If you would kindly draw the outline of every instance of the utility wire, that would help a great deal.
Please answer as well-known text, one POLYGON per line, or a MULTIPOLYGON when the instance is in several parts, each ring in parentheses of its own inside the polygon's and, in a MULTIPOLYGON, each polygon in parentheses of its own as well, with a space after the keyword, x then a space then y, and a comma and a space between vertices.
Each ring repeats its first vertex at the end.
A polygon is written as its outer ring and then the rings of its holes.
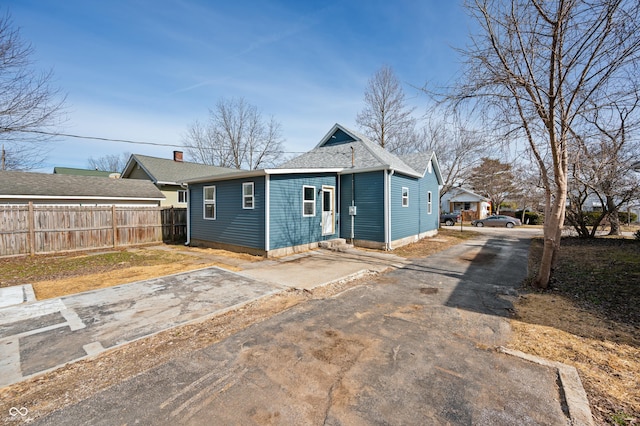
MULTIPOLYGON (((216 147, 208 147, 184 145, 173 144, 153 142, 128 140, 124 139, 117 139, 93 136, 85 136, 65 133, 41 131, 37 130, 15 130, 24 133, 31 133, 40 134, 48 136, 56 136, 74 138, 78 139, 93 140, 111 142, 145 145, 180 148, 203 149, 217 149, 221 148, 220 146, 216 147)), ((287 154, 308 154, 308 151, 277 151, 278 153, 287 154)), ((340 154, 347 156, 352 154, 344 153, 335 153, 340 154)))

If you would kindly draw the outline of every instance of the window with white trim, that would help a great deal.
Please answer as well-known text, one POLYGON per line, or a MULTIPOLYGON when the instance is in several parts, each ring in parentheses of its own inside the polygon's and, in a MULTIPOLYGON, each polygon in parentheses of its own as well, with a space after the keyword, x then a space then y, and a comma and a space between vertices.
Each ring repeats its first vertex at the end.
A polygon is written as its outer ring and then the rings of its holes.
POLYGON ((311 217, 316 215, 316 188, 313 186, 303 186, 303 217, 311 217))
POLYGON ((407 187, 402 187, 402 207, 408 207, 409 205, 409 188, 407 187))
POLYGON ((427 207, 427 214, 432 214, 432 192, 430 191, 428 191, 427 196, 428 194, 427 207))
POLYGON ((204 219, 216 220, 216 186, 204 186, 203 189, 203 215, 204 219))
POLYGON ((254 209, 254 182, 246 182, 242 184, 243 209, 254 209))
POLYGON ((185 190, 178 190, 177 193, 177 202, 181 204, 186 204, 187 202, 187 191, 185 190))

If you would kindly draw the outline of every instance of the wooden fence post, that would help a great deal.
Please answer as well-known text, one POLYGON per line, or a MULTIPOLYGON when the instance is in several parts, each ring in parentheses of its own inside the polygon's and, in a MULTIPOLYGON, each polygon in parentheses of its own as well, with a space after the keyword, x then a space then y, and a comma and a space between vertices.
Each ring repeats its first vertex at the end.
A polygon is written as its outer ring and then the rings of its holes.
POLYGON ((115 204, 113 205, 112 206, 112 225, 113 245, 114 250, 117 246, 117 222, 116 224, 117 219, 116 208, 115 204))
POLYGON ((35 255, 35 232, 34 225, 35 227, 34 212, 34 208, 33 203, 31 200, 28 205, 28 233, 29 245, 30 255, 33 256, 35 255))

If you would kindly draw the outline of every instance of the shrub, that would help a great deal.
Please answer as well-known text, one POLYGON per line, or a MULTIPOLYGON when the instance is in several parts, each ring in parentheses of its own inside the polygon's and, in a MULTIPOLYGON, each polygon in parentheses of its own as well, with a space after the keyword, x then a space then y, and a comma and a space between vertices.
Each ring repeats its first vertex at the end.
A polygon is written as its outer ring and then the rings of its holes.
MULTIPOLYGON (((535 212, 530 211, 526 211, 525 214, 523 224, 535 225, 539 225, 543 223, 544 219, 542 214, 535 212)), ((522 210, 515 212, 515 218, 522 220, 522 210)))
POLYGON ((638 240, 640 240, 640 230, 638 230, 633 234, 635 239, 638 240))
POLYGON ((618 214, 619 220, 621 223, 636 222, 638 218, 638 216, 636 213, 623 211, 619 211, 618 214))

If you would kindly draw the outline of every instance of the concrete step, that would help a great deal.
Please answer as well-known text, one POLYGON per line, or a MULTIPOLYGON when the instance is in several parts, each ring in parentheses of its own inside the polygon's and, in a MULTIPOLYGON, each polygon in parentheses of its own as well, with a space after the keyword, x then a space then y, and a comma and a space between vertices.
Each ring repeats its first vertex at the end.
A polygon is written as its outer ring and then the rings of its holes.
POLYGON ((334 239, 322 241, 318 243, 319 247, 325 249, 335 251, 344 251, 354 247, 352 244, 347 244, 345 239, 341 238, 334 239))

